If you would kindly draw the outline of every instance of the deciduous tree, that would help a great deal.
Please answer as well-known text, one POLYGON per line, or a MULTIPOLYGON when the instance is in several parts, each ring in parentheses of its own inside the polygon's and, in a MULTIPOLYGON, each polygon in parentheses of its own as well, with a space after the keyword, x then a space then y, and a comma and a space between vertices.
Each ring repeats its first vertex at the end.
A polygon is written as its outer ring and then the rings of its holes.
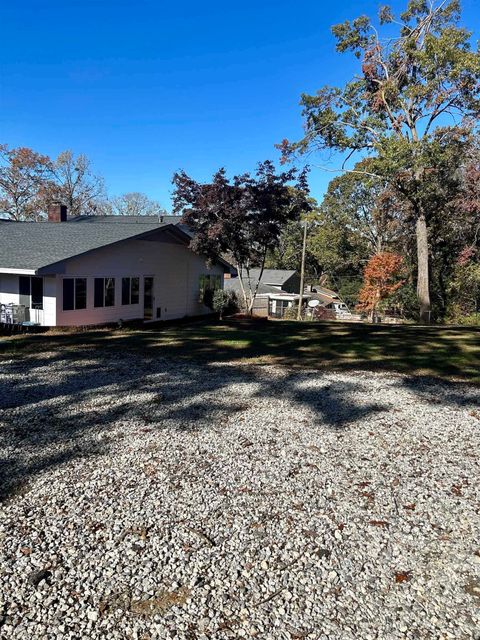
POLYGON ((129 216, 155 216, 164 215, 165 211, 158 202, 149 198, 144 193, 136 192, 130 192, 110 199, 111 211, 114 215, 129 216))
POLYGON ((285 141, 280 145, 286 159, 297 152, 301 154, 317 150, 332 149, 345 153, 346 161, 357 152, 374 154, 380 161, 375 171, 363 173, 390 183, 397 191, 398 197, 407 200, 412 213, 411 222, 416 235, 417 255, 417 291, 421 316, 426 321, 430 315, 429 249, 429 227, 431 218, 438 210, 438 206, 428 207, 423 194, 430 181, 430 165, 426 164, 427 148, 437 127, 444 126, 447 117, 456 124, 470 117, 470 126, 474 129, 480 110, 480 52, 472 50, 470 40, 471 33, 459 26, 460 4, 458 0, 429 1, 425 0, 409 0, 406 9, 397 20, 389 7, 382 7, 379 16, 380 27, 389 24, 387 37, 381 37, 379 31, 366 16, 334 26, 332 30, 337 40, 337 52, 352 51, 361 62, 361 73, 341 88, 325 86, 314 95, 302 95, 305 136, 296 144, 285 141), (403 167, 395 166, 395 154, 406 155, 411 159, 403 167), (403 179, 409 183, 409 190, 398 189, 403 179), (397 28, 397 37, 391 37, 392 26, 397 28))
POLYGON ((183 214, 183 222, 196 232, 191 242, 192 249, 210 259, 220 254, 229 254, 236 264, 247 311, 251 313, 268 252, 277 246, 282 230, 289 221, 297 220, 302 212, 311 208, 307 196, 306 176, 304 172, 299 175, 295 170, 277 173, 272 162, 266 161, 259 164, 255 175, 245 174, 234 177, 232 181, 227 178, 225 170, 221 168, 213 177, 212 182, 205 184, 199 183, 182 171, 173 176, 174 192, 173 197, 174 211, 183 214), (261 267, 259 276, 255 281, 251 276, 252 267, 261 267))
POLYGON ((11 220, 38 220, 41 214, 43 193, 46 187, 52 184, 53 176, 53 165, 49 157, 38 153, 27 147, 10 148, 3 143, 0 147, 0 212, 7 215, 11 220))
POLYGON ((403 267, 403 260, 402 256, 392 253, 384 252, 375 255, 370 259, 365 268, 364 273, 364 282, 359 295, 359 302, 357 306, 357 310, 366 312, 370 314, 372 321, 379 304, 398 290, 405 281, 401 279, 403 267))
POLYGON ((53 165, 54 183, 48 193, 48 199, 57 199, 63 202, 68 208, 69 214, 73 216, 104 213, 102 205, 105 201, 105 187, 103 178, 94 173, 90 160, 83 154, 76 156, 69 150, 61 152, 53 165))

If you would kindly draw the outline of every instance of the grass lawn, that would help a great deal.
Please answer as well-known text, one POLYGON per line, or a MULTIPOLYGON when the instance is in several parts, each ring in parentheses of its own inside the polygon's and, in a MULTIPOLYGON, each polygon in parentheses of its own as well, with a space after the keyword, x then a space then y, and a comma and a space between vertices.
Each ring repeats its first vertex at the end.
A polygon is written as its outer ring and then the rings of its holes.
POLYGON ((364 369, 433 376, 445 379, 457 379, 480 384, 480 329, 457 327, 422 327, 411 325, 390 326, 342 323, 300 323, 284 321, 232 320, 222 322, 209 321, 119 329, 93 329, 85 331, 52 331, 42 334, 27 334, 4 339, 1 351, 2 357, 33 355, 46 350, 69 351, 73 357, 100 349, 132 350, 159 356, 207 361, 273 364, 304 368, 347 370, 364 369))

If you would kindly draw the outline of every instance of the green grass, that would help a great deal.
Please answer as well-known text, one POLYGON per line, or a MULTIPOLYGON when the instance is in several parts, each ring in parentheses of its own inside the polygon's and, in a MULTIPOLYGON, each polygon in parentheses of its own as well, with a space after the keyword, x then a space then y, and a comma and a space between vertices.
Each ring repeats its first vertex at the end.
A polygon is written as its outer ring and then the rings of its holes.
POLYGON ((5 357, 35 356, 43 351, 60 351, 75 357, 75 353, 93 351, 97 357, 102 349, 140 352, 148 355, 212 362, 233 362, 257 364, 276 364, 291 367, 303 367, 316 369, 393 371, 480 383, 480 329, 468 327, 420 327, 412 325, 391 326, 339 323, 300 323, 284 321, 231 320, 223 323, 206 321, 170 325, 116 329, 93 329, 85 331, 52 331, 42 334, 29 334, 7 338, 0 353, 5 357))

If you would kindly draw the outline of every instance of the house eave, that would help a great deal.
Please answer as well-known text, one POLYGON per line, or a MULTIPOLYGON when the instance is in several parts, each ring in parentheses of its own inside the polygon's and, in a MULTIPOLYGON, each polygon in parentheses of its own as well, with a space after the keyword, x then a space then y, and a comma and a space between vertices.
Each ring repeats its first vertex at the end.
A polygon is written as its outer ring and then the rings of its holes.
POLYGON ((29 269, 13 268, 0 267, 0 273, 8 274, 27 275, 37 275, 37 270, 33 269, 29 269))
MULTIPOLYGON (((65 263, 71 260, 91 254, 102 249, 117 246, 131 241, 142 240, 148 241, 158 239, 159 231, 161 236, 165 236, 167 242, 175 241, 189 248, 191 236, 174 224, 166 224, 157 228, 142 232, 89 249, 63 258, 54 262, 38 266, 34 269, 4 268, 0 268, 0 273, 8 273, 24 275, 49 275, 62 274, 65 269, 65 263)), ((224 272, 229 272, 231 269, 231 265, 218 255, 214 261, 223 267, 224 272)))

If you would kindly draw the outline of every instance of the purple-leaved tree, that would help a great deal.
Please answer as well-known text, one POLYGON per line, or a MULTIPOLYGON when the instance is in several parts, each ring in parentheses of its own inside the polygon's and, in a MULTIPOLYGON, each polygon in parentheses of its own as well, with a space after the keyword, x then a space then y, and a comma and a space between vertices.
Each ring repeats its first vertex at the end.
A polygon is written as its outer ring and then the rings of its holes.
POLYGON ((246 310, 251 315, 254 301, 263 272, 267 252, 277 246, 282 229, 288 222, 299 219, 301 213, 310 211, 306 171, 299 172, 294 169, 277 173, 271 160, 260 163, 254 175, 248 173, 236 176, 230 181, 223 168, 215 173, 211 182, 203 184, 194 180, 183 171, 175 173, 173 177, 174 190, 173 199, 174 213, 183 215, 183 221, 195 234, 191 242, 191 249, 210 260, 221 254, 229 256, 237 268, 246 310), (258 277, 254 279, 251 275, 251 268, 260 268, 258 277))

